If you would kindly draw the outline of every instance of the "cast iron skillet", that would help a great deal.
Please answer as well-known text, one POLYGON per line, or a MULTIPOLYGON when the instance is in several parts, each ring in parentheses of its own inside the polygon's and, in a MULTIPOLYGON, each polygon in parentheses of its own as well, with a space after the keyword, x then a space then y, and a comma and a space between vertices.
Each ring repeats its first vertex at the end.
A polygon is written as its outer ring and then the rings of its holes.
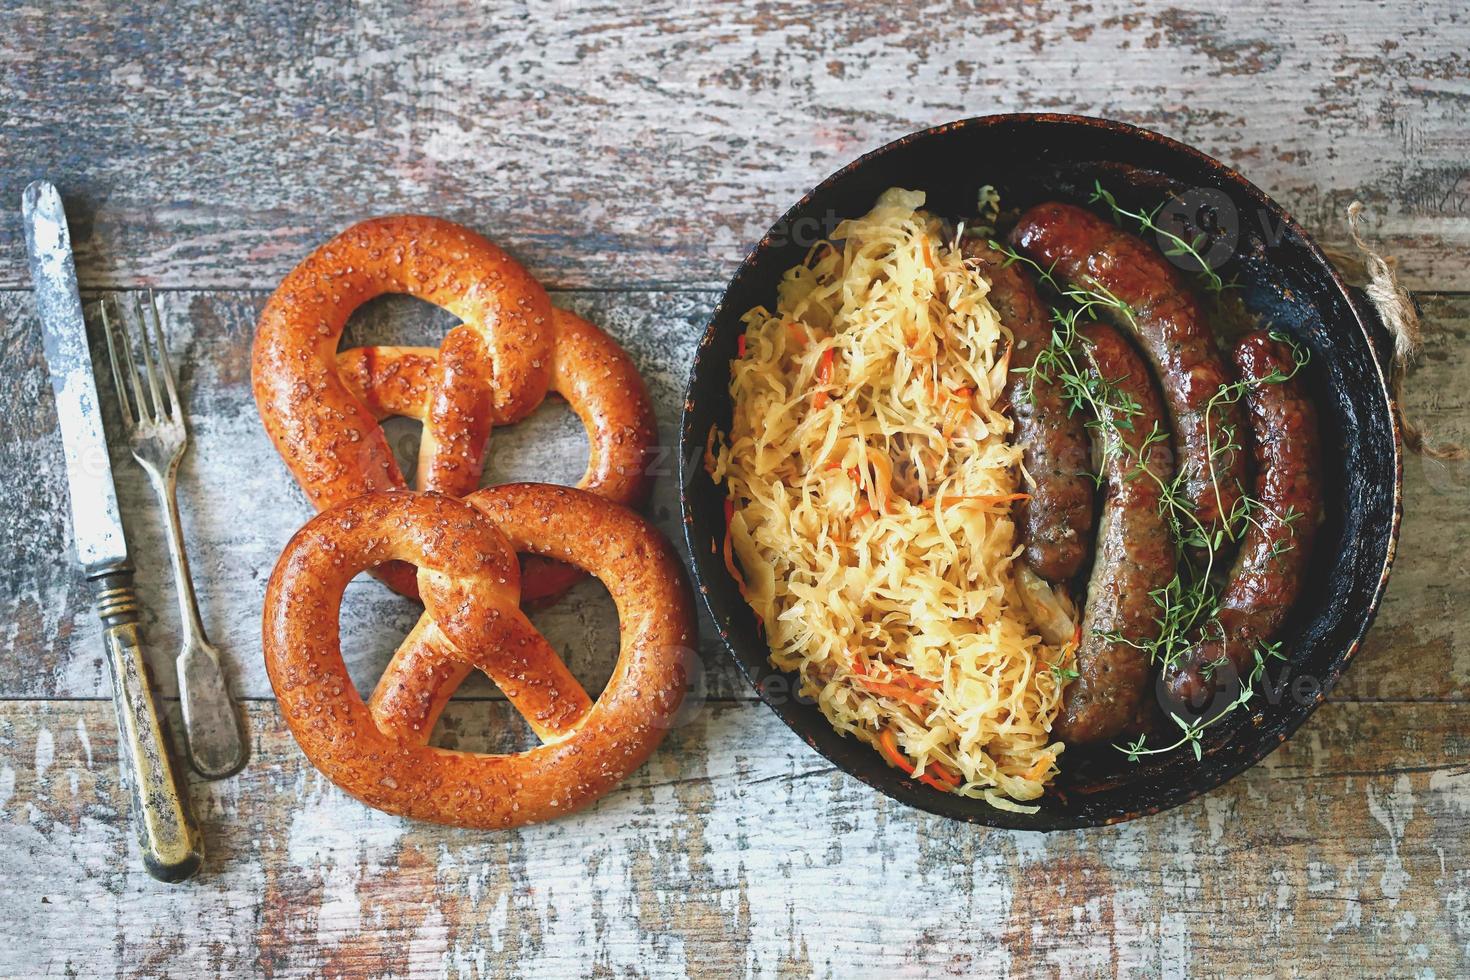
POLYGON ((1078 116, 1018 114, 973 118, 915 133, 871 152, 831 176, 789 210, 747 256, 730 283, 697 350, 684 403, 681 432, 682 519, 699 591, 728 650, 761 697, 797 734, 842 769, 896 800, 942 816, 1000 827, 1047 831, 1101 825, 1162 811, 1210 790, 1259 761, 1305 721, 1349 664, 1378 607, 1393 556, 1401 512, 1401 451, 1396 410, 1381 360, 1391 348, 1370 308, 1354 296, 1303 229, 1265 194, 1220 162, 1158 134, 1120 123, 1078 116), (723 494, 703 470, 703 451, 711 426, 727 432, 731 410, 728 382, 743 313, 755 305, 773 305, 779 276, 843 218, 862 215, 890 185, 924 190, 930 210, 955 219, 973 215, 979 185, 994 185, 1006 210, 1057 197, 1084 205, 1096 178, 1132 209, 1176 198, 1207 227, 1215 217, 1211 256, 1225 277, 1238 280, 1240 298, 1251 314, 1291 333, 1312 351, 1306 376, 1321 412, 1328 517, 1314 555, 1309 586, 1282 635, 1289 664, 1272 664, 1265 694, 1206 734, 1202 762, 1186 750, 1133 763, 1112 747, 1067 749, 1059 779, 1032 815, 1013 813, 925 787, 890 766, 869 746, 836 733, 814 705, 794 695, 794 678, 769 666, 766 644, 717 552, 724 533, 723 494))

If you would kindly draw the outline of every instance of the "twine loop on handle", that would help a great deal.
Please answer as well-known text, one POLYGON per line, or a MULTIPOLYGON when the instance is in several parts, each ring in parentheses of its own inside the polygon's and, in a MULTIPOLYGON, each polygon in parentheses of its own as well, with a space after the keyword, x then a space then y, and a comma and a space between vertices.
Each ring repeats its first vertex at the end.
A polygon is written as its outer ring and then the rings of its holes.
POLYGON ((1348 230, 1364 264, 1367 280, 1364 290, 1394 342, 1390 382, 1393 395, 1399 406, 1401 428, 1405 444, 1410 451, 1439 460, 1470 460, 1470 451, 1458 444, 1450 443, 1429 444, 1422 428, 1409 419, 1403 397, 1403 385, 1407 371, 1422 350, 1422 327, 1417 308, 1411 296, 1398 280, 1391 259, 1385 258, 1369 246, 1359 231, 1364 204, 1353 200, 1346 212, 1348 230))

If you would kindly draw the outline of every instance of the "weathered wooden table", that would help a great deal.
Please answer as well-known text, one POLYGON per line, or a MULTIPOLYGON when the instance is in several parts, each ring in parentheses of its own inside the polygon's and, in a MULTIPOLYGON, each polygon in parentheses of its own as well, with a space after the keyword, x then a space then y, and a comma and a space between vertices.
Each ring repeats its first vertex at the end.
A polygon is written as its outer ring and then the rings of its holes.
MULTIPOLYGON (((1343 208, 1354 198, 1369 204, 1374 236, 1419 294, 1431 332, 1407 405, 1445 436, 1470 436, 1470 258, 1470 22, 1462 4, 1220 3, 933 4, 907 11, 896 3, 620 6, 411 4, 171 3, 133 9, 86 0, 64 5, 0 3, 0 324, 6 381, 0 388, 0 699, 0 973, 610 975, 674 974, 1241 975, 1312 972, 1455 976, 1470 970, 1470 655, 1465 512, 1470 466, 1409 459, 1401 552, 1386 603, 1346 682, 1291 742, 1247 775, 1179 810, 1111 829, 1042 837, 957 826, 898 806, 825 764, 757 703, 706 634, 706 704, 637 775, 597 805, 562 822, 496 835, 411 824, 359 806, 314 772, 284 729, 262 667, 258 623, 263 585, 279 548, 310 510, 264 437, 249 394, 247 358, 255 320, 273 284, 311 247, 363 216, 412 209, 463 221, 503 243, 556 291, 555 300, 589 316, 628 346, 654 392, 669 445, 692 344, 742 250, 804 189, 859 153, 915 128, 966 115, 1026 108, 1089 112, 1157 128, 1238 166, 1330 244, 1344 244, 1343 208), (17 203, 24 183, 44 174, 61 184, 71 210, 83 285, 92 295, 156 288, 180 359, 195 443, 182 472, 185 518, 208 629, 226 651, 249 718, 253 760, 239 777, 190 787, 207 839, 208 869, 187 886, 159 885, 141 871, 126 824, 107 675, 86 591, 73 569, 59 441, 25 269, 17 203)), ((175 622, 157 514, 138 469, 119 452, 113 464, 140 568, 159 691, 171 699, 175 622)), ((546 405, 530 422, 495 433, 490 478, 577 478, 585 442, 566 407, 546 405)), ((617 629, 607 594, 591 583, 537 620, 591 688, 610 671, 617 629)), ((416 612, 367 579, 350 592, 343 625, 358 686, 369 686, 416 612)), ((443 744, 519 745, 522 723, 481 683, 448 711, 443 744)), ((408 300, 376 302, 353 323, 353 338, 439 337, 447 316, 408 300)), ((663 478, 649 513, 669 532, 676 524, 672 477, 663 478)))

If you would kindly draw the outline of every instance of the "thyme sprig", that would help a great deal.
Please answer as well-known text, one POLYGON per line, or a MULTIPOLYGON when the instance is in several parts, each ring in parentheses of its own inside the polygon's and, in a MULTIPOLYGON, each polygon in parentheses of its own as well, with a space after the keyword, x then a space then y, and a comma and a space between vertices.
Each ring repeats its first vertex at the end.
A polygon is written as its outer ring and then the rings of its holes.
POLYGON ((1095 180, 1093 192, 1089 199, 1089 203, 1105 202, 1115 223, 1121 225, 1124 217, 1135 222, 1141 232, 1152 232, 1167 243, 1162 249, 1163 254, 1172 258, 1191 257, 1198 266, 1197 273, 1205 290, 1217 295, 1227 288, 1233 288, 1235 284, 1225 282, 1198 250, 1210 241, 1210 237, 1204 230, 1198 233, 1189 241, 1158 224, 1156 219, 1168 202, 1162 202, 1150 211, 1130 211, 1119 204, 1113 194, 1102 186, 1100 180, 1095 180))
POLYGON ((1071 681, 1077 679, 1080 675, 1078 671, 1073 668, 1057 665, 1052 665, 1050 669, 1051 674, 1058 684, 1064 686, 1071 681))
MULTIPOLYGON (((1118 384, 1122 379, 1103 378, 1078 328, 1079 319, 1098 320, 1101 313, 1136 330, 1135 314, 1130 305, 1092 278, 1078 285, 1060 282, 1053 271, 993 240, 988 244, 1005 257, 1005 264, 1023 262, 1063 304, 1052 307, 1053 330, 1049 343, 1029 367, 1016 369, 1033 387, 1037 380, 1059 386, 1070 413, 1085 412, 1088 426, 1100 435, 1105 459, 1127 454, 1124 480, 1144 474, 1159 485, 1161 511, 1176 543, 1176 573, 1164 587, 1149 593, 1157 608, 1158 637, 1144 641, 1113 634, 1095 634, 1104 641, 1125 643, 1146 653, 1152 666, 1164 671, 1173 667, 1207 634, 1221 635, 1217 559, 1228 541, 1235 545, 1250 527, 1277 520, 1289 528, 1301 515, 1292 511, 1278 515, 1249 494, 1242 494, 1218 528, 1206 528, 1186 494, 1187 470, 1165 480, 1145 465, 1154 446, 1170 437, 1157 423, 1131 446, 1123 433, 1132 432, 1141 408, 1118 384)), ((1255 666, 1236 698, 1211 718, 1189 719, 1170 713, 1182 735, 1168 746, 1148 747, 1146 734, 1125 745, 1114 745, 1132 761, 1189 746, 1200 759, 1204 731, 1249 702, 1270 658, 1285 659, 1276 643, 1255 648, 1255 666)), ((1155 232, 1166 244, 1165 255, 1190 257, 1197 264, 1203 288, 1216 295, 1235 284, 1224 282, 1198 249, 1209 240, 1203 233, 1189 242, 1155 222, 1163 204, 1149 211, 1131 211, 1120 206, 1113 195, 1096 181, 1090 203, 1106 203, 1116 223, 1129 218, 1143 232, 1155 232)), ((1218 504, 1222 499, 1216 462, 1244 448, 1232 425, 1211 426, 1211 420, 1243 397, 1252 383, 1241 380, 1221 386, 1205 405, 1208 475, 1218 504)), ((1291 348, 1294 367, 1288 372, 1276 371, 1254 383, 1280 383, 1293 377, 1308 362, 1308 352, 1287 335, 1273 330, 1271 336, 1291 348)), ((1277 541, 1271 557, 1292 546, 1277 541)), ((1221 664, 1207 665, 1207 680, 1221 664)))
MULTIPOLYGON (((1279 643, 1258 644, 1253 651, 1255 665, 1236 696, 1213 716, 1187 719, 1172 711, 1169 716, 1181 730, 1180 736, 1168 746, 1147 747, 1147 733, 1139 735, 1133 742, 1113 746, 1125 754, 1130 762, 1138 762, 1142 757, 1172 752, 1187 745, 1191 748, 1197 760, 1202 759, 1203 749, 1202 738, 1205 731, 1238 709, 1248 706, 1257 694, 1257 686, 1264 675, 1268 659, 1286 660, 1279 643)), ((1207 680, 1227 659, 1223 657, 1209 665, 1210 669, 1207 680)))

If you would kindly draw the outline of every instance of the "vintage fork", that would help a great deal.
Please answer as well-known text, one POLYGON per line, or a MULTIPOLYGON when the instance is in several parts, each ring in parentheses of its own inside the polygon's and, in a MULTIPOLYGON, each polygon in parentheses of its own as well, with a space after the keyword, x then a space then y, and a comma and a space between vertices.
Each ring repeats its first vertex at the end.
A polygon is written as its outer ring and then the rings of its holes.
POLYGON ((174 574, 184 638, 176 663, 188 753, 193 768, 206 778, 221 778, 239 770, 246 760, 245 745, 240 720, 230 699, 218 650, 209 643, 202 624, 183 539, 176 493, 176 472, 189 440, 156 302, 150 292, 146 305, 140 296, 135 298, 135 313, 140 333, 141 371, 133 355, 134 340, 122 315, 115 329, 104 302, 99 305, 117 395, 132 454, 146 472, 165 509, 167 538, 174 574))

